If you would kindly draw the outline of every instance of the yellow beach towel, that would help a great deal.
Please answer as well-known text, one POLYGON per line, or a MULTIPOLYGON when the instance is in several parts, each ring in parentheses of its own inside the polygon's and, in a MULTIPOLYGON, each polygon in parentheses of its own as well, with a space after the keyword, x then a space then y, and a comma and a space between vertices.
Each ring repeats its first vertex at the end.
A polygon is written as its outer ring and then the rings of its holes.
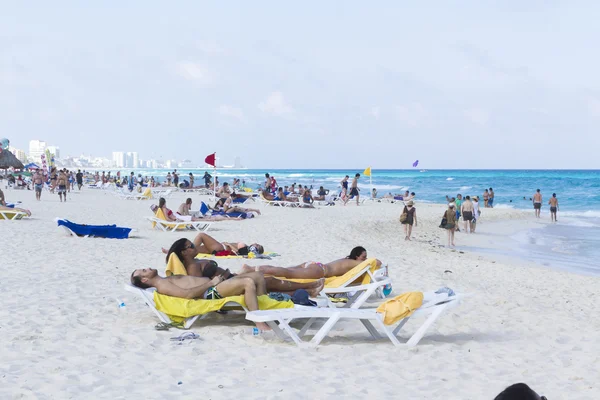
POLYGON ((166 269, 166 276, 177 275, 188 275, 184 265, 180 260, 178 256, 174 252, 169 257, 166 269))
POLYGON ((377 313, 384 313, 384 323, 387 325, 391 325, 413 314, 423 303, 423 292, 407 292, 386 301, 377 308, 377 313))
MULTIPOLYGON (((161 220, 168 221, 163 212, 161 208, 158 208, 156 212, 155 217, 161 220)), ((162 224, 168 228, 173 229, 176 225, 177 224, 162 224)), ((178 230, 182 230, 186 229, 185 226, 180 226, 176 229, 178 230)), ((155 228, 157 222, 152 221, 152 228, 155 228)))
POLYGON ((141 196, 147 199, 152 199, 153 197, 152 192, 150 187, 148 187, 141 196))
MULTIPOLYGON (((354 277, 355 277, 353 284, 367 284, 371 283, 371 278, 366 272, 361 275, 358 275, 360 271, 364 269, 369 264, 369 270, 373 273, 378 269, 377 264, 377 258, 370 258, 359 264, 341 276, 335 277, 330 277, 325 279, 325 288, 335 288, 339 287, 354 277)), ((316 281, 318 279, 295 279, 276 277, 279 279, 300 283, 307 283, 316 281)))
MULTIPOLYGON (((221 310, 227 302, 235 302, 245 307, 244 295, 228 297, 216 300, 192 299, 186 299, 162 295, 155 291, 154 298, 156 309, 168 315, 171 320, 178 323, 189 317, 206 314, 210 312, 221 310)), ((284 301, 282 302, 271 299, 268 295, 258 296, 258 301, 259 309, 264 310, 290 308, 294 308, 294 303, 290 301, 284 301)))

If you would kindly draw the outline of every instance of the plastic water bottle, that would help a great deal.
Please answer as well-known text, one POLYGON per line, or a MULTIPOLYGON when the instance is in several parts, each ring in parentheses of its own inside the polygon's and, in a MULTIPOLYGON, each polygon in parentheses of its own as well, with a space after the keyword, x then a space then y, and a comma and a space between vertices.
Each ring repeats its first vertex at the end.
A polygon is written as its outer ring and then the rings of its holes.
POLYGON ((388 284, 384 286, 382 290, 383 294, 385 297, 389 296, 392 291, 392 285, 390 284, 388 284))
POLYGON ((250 334, 254 336, 258 336, 260 334, 260 330, 256 327, 254 327, 249 330, 249 334, 250 334))
POLYGON ((119 309, 124 309, 125 305, 124 301, 121 300, 117 298, 116 299, 119 309))

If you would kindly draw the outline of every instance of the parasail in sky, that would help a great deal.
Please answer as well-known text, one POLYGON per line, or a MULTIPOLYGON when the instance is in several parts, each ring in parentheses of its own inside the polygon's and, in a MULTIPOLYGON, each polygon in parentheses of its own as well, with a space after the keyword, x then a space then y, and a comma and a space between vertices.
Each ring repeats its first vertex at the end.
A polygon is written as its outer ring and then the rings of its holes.
POLYGON ((419 162, 419 160, 416 160, 412 165, 413 167, 417 167, 419 162))

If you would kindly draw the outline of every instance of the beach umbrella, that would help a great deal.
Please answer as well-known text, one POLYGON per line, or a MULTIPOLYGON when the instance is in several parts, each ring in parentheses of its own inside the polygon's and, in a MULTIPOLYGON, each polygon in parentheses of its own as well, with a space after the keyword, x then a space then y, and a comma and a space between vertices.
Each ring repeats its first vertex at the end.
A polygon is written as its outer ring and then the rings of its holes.
POLYGON ((24 167, 23 163, 16 158, 10 151, 4 149, 0 151, 0 168, 5 170, 9 168, 20 169, 22 170, 24 167))

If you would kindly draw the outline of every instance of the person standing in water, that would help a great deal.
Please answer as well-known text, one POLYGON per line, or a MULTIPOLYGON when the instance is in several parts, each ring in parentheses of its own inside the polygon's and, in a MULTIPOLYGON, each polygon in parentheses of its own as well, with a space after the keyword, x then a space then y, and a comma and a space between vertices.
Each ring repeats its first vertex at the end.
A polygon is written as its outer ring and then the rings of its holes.
POLYGON ((559 208, 558 201, 557 196, 556 198, 556 193, 553 193, 548 203, 550 205, 551 221, 553 222, 557 222, 557 212, 559 208))
POLYGON ((536 218, 540 218, 540 215, 542 203, 542 196, 539 188, 537 190, 533 197, 533 205, 535 213, 536 218))

